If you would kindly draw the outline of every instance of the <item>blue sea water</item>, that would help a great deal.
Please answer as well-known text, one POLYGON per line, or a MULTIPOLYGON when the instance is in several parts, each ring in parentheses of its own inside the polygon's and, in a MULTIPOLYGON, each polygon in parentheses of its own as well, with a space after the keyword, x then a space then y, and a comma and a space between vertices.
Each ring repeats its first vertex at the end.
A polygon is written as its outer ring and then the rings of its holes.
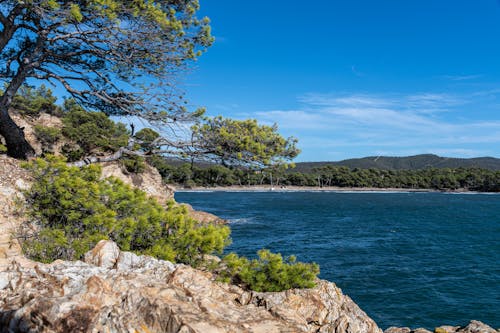
POLYGON ((333 281, 384 329, 391 326, 425 327, 430 329, 443 324, 462 325, 473 319, 482 321, 496 328, 500 327, 500 195, 477 194, 405 193, 264 192, 257 193, 200 192, 177 192, 176 201, 189 203, 199 210, 210 212, 231 221, 233 243, 228 250, 254 257, 256 249, 265 248, 287 255, 296 254, 299 261, 314 261, 321 265, 321 278, 333 281))

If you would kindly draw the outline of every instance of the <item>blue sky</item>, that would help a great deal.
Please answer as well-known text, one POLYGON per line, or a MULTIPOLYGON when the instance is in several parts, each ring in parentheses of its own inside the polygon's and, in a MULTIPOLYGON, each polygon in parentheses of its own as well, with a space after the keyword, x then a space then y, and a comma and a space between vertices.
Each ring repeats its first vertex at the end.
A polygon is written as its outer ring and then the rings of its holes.
POLYGON ((239 118, 255 118, 264 123, 277 123, 283 136, 297 136, 302 153, 296 161, 336 160, 373 155, 399 156, 426 153, 457 157, 500 156, 500 3, 495 0, 355 0, 269 1, 200 0, 203 15, 211 17, 216 43, 200 59, 182 82, 191 102, 197 106, 207 106, 208 114, 239 118))

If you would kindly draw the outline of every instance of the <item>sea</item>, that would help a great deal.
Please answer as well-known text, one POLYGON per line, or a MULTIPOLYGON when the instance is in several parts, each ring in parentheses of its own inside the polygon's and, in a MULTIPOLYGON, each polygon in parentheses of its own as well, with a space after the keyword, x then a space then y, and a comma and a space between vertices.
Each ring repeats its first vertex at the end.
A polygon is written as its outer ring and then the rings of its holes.
POLYGON ((226 250, 254 258, 258 249, 265 248, 286 256, 294 254, 299 261, 316 262, 321 266, 320 278, 334 282, 349 296, 383 329, 393 326, 423 327, 431 330, 440 325, 465 325, 471 320, 479 320, 495 328, 500 327, 500 194, 407 193, 323 192, 176 192, 175 200, 188 203, 196 209, 209 212, 230 221, 232 245, 226 250))

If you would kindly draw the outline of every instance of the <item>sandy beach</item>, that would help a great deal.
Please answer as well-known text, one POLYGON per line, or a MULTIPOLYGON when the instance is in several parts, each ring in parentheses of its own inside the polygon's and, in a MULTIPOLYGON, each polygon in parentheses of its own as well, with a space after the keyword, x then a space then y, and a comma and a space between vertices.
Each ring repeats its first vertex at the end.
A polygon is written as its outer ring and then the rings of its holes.
MULTIPOLYGON (((356 187, 323 187, 301 186, 276 186, 272 187, 268 185, 261 186, 257 185, 258 186, 234 186, 198 187, 187 188, 179 187, 175 187, 175 192, 212 192, 216 191, 223 192, 267 192, 271 191, 280 192, 389 192, 442 192, 434 189, 421 189, 399 188, 384 188, 362 187, 364 188, 356 187)), ((460 189, 452 192, 470 192, 468 191, 460 189)))

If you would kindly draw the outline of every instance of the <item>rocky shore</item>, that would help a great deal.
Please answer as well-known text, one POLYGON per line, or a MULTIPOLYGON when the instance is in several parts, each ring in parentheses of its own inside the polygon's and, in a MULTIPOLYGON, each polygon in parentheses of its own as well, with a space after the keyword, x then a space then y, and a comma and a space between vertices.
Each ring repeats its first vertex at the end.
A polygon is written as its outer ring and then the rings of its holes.
POLYGON ((498 333, 498 331, 483 323, 478 321, 472 320, 468 325, 463 327, 459 326, 444 326, 436 327, 433 332, 423 328, 411 329, 407 327, 400 328, 394 327, 389 328, 384 331, 384 333, 446 333, 498 333))
POLYGON ((210 273, 200 271, 184 265, 178 265, 144 256, 137 256, 129 252, 121 252, 112 241, 102 241, 85 256, 85 262, 69 262, 57 261, 51 264, 43 264, 27 261, 21 262, 14 260, 8 268, 0 273, 0 332, 165 332, 169 333, 254 332, 270 333, 275 332, 323 332, 378 333, 382 332, 373 321, 347 296, 333 283, 320 280, 315 288, 306 290, 293 290, 277 293, 248 292, 236 286, 217 282, 210 273))
MULTIPOLYGON (((316 288, 273 293, 266 293, 246 291, 236 286, 217 282, 211 273, 200 271, 187 266, 120 251, 116 244, 110 241, 101 241, 94 249, 86 254, 84 262, 72 262, 56 261, 51 264, 42 264, 25 260, 13 260, 7 268, 0 272, 0 332, 58 332, 154 332, 177 333, 251 332, 274 333, 285 332, 356 333, 382 333, 381 329, 347 296, 333 283, 319 279, 316 288)), ((435 329, 434 333, 499 333, 492 328, 480 322, 474 321, 465 327, 442 326, 435 329)), ((431 333, 426 329, 390 328, 383 333, 431 333)))
MULTIPOLYGON (((23 257, 14 235, 16 227, 24 219, 17 203, 22 201, 22 189, 29 187, 30 177, 27 171, 19 167, 19 162, 0 155, 0 228, 2 232, 0 242, 0 333, 25 332, 33 333, 66 332, 165 332, 169 333, 258 332, 382 333, 381 328, 332 282, 318 280, 316 288, 303 290, 297 289, 274 293, 261 293, 244 290, 237 286, 218 282, 211 273, 187 266, 121 251, 112 241, 102 241, 91 251, 86 254, 84 261, 67 262, 58 260, 50 264, 36 263, 23 257)), ((150 194, 163 201, 166 190, 161 188, 151 188, 160 176, 151 169, 141 178, 130 179, 113 166, 107 166, 105 171, 138 187, 146 187, 150 194)), ((464 327, 443 326, 435 329, 436 333, 496 333, 500 332, 482 323, 474 321, 464 327)), ((429 333, 425 329, 389 328, 384 333, 429 333)), ((214 216, 192 211, 201 219, 211 220, 214 216)))

